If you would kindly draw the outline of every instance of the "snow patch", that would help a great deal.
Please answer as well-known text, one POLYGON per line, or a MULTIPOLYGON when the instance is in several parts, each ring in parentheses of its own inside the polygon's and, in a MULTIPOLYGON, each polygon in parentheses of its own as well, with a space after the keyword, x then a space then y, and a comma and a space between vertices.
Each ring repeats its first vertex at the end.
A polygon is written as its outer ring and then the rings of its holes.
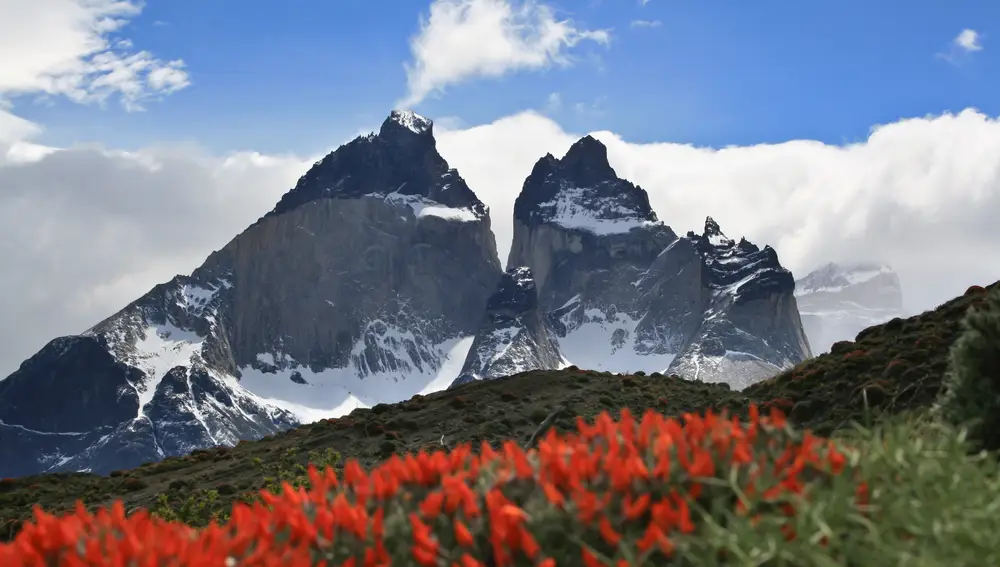
POLYGON ((431 120, 415 113, 409 110, 398 110, 392 112, 391 116, 393 120, 411 131, 418 134, 426 132, 430 129, 433 123, 431 120))
POLYGON ((643 219, 638 212, 623 206, 612 199, 603 199, 599 201, 599 211, 593 210, 593 205, 587 206, 589 188, 569 188, 563 187, 553 199, 541 204, 537 207, 544 212, 544 216, 551 222, 569 229, 585 230, 598 235, 626 233, 636 228, 659 225, 660 223, 643 219))
POLYGON ((741 288, 752 280, 756 279, 764 272, 768 270, 768 268, 763 268, 757 270, 735 282, 726 286, 719 288, 718 293, 734 295, 738 293, 741 288))
POLYGON ((725 234, 720 233, 716 233, 708 235, 708 241, 712 246, 717 247, 731 246, 733 242, 724 235, 725 234))
POLYGON ((570 306, 579 302, 581 298, 581 294, 578 294, 574 296, 560 307, 559 310, 564 309, 570 306))
POLYGON ((136 342, 133 352, 128 357, 127 363, 143 371, 147 378, 138 384, 133 384, 139 397, 139 410, 137 418, 144 417, 146 405, 151 401, 161 380, 168 371, 177 366, 190 366, 193 360, 199 360, 205 338, 191 331, 182 329, 168 322, 162 325, 151 325, 146 327, 143 338, 136 342))
POLYGON ((404 205, 409 207, 417 219, 428 217, 435 217, 462 222, 473 222, 481 219, 470 209, 466 208, 447 207, 437 202, 418 195, 408 195, 395 192, 383 196, 375 193, 367 194, 366 196, 380 198, 395 205, 404 205))
POLYGON ((574 327, 567 316, 561 317, 568 330, 566 336, 558 339, 560 351, 568 365, 574 365, 581 368, 622 373, 643 370, 649 372, 665 372, 676 356, 676 353, 654 354, 642 354, 636 350, 640 345, 636 338, 636 328, 640 320, 622 312, 617 312, 610 317, 601 310, 590 308, 585 311, 584 322, 574 327))
MULTIPOLYGON (((358 368, 353 361, 348 366, 314 372, 308 367, 289 359, 274 373, 266 373, 248 366, 240 368, 241 376, 238 387, 248 392, 263 403, 286 410, 305 423, 346 415, 358 407, 370 407, 379 403, 393 403, 406 400, 417 394, 426 394, 446 389, 458 375, 475 337, 461 337, 442 342, 432 348, 440 363, 436 369, 433 364, 425 364, 422 369, 401 369, 394 371, 372 371, 368 368, 358 368), (302 384, 291 380, 294 372, 299 373, 306 383, 302 384)), ((379 347, 394 353, 399 360, 409 360, 404 344, 413 338, 412 333, 389 327, 377 340, 379 347)), ((354 355, 362 355, 366 345, 362 338, 353 348, 354 355)), ((267 355, 257 355, 259 360, 267 355)))

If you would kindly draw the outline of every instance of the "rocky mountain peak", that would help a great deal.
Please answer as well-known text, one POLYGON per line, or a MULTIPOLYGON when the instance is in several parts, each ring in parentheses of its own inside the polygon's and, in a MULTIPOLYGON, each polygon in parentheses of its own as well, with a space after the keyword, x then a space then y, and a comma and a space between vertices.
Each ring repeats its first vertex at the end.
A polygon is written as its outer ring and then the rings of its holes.
POLYGON ((485 317, 473 341, 459 377, 453 382, 452 387, 478 380, 500 377, 534 369, 561 367, 563 360, 540 307, 535 283, 531 269, 525 266, 509 268, 501 277, 494 292, 487 301, 485 317))
POLYGON ((393 110, 383 123, 379 132, 379 136, 385 138, 394 136, 412 134, 419 136, 433 137, 433 121, 417 114, 409 110, 393 110))
POLYGON ((722 235, 721 229, 719 225, 711 216, 707 216, 705 221, 704 230, 704 236, 715 235, 722 235))
POLYGON ((284 195, 268 216, 279 215, 316 200, 332 198, 359 198, 365 196, 387 197, 420 206, 438 205, 471 211, 477 218, 484 218, 486 209, 455 169, 450 168, 447 162, 437 151, 432 121, 408 110, 394 110, 383 122, 378 133, 360 136, 338 148, 313 165, 298 181, 295 187, 284 195))
POLYGON ((745 238, 741 238, 738 246, 734 240, 728 238, 719 225, 711 216, 707 216, 704 225, 703 233, 699 235, 692 231, 687 232, 687 237, 695 241, 710 254, 713 253, 713 249, 721 248, 725 249, 737 246, 744 249, 747 245, 752 246, 745 238))
POLYGON ((742 236, 738 242, 727 237, 717 222, 710 216, 706 218, 703 235, 698 235, 692 231, 688 232, 686 238, 693 243, 703 259, 708 285, 713 288, 732 291, 737 301, 749 300, 773 293, 792 293, 795 285, 794 279, 790 271, 781 266, 776 251, 766 244, 762 250, 742 236))
POLYGON ((573 144, 562 159, 558 159, 549 154, 539 160, 525 181, 514 207, 515 219, 528 226, 543 224, 555 224, 567 229, 583 230, 598 235, 629 232, 632 228, 659 222, 651 207, 645 190, 617 176, 607 159, 607 149, 600 141, 588 135, 573 144))
POLYGON ((568 177, 581 184, 594 184, 604 181, 617 179, 616 173, 609 163, 606 146, 594 137, 586 135, 571 146, 561 161, 561 166, 568 172, 568 177))
POLYGON ((460 176, 437 152, 430 121, 409 112, 393 111, 377 133, 357 137, 314 164, 270 212, 211 255, 194 272, 159 285, 81 335, 53 341, 30 363, 0 384, 0 477, 34 472, 88 469, 103 473, 214 445, 231 445, 355 408, 406 399, 440 379, 453 380, 471 338, 483 324, 485 307, 502 273, 488 212, 460 176), (55 401, 47 414, 37 408, 42 400, 55 401))
POLYGON ((526 266, 522 266, 509 269, 502 275, 496 290, 487 303, 487 313, 493 320, 512 319, 538 308, 538 300, 535 282, 530 268, 526 266))

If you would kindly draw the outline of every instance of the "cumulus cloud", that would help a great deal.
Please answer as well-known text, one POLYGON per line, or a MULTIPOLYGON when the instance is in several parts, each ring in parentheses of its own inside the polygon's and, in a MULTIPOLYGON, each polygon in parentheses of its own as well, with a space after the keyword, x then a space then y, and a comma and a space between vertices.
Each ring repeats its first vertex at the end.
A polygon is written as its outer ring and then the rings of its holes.
POLYGON ((431 94, 472 78, 496 78, 515 71, 547 68, 556 65, 569 65, 573 62, 568 51, 585 41, 606 44, 610 38, 608 30, 590 30, 579 28, 571 20, 558 20, 552 7, 532 0, 434 0, 430 7, 429 16, 421 18, 419 31, 411 41, 412 62, 405 65, 409 93, 399 102, 399 106, 414 106, 431 94))
POLYGON ((977 31, 970 29, 964 29, 954 38, 953 43, 959 48, 967 52, 979 51, 982 50, 981 36, 977 31))
POLYGON ((983 35, 975 30, 966 28, 952 39, 946 51, 936 54, 936 56, 954 65, 958 65, 965 59, 971 56, 972 54, 983 50, 983 35))
POLYGON ((117 36, 134 16, 141 12, 141 4, 134 0, 4 0, 0 5, 0 98, 32 93, 66 97, 79 103, 102 103, 116 96, 128 110, 140 110, 144 101, 165 95, 187 87, 190 81, 182 60, 162 60, 147 51, 134 51, 129 40, 117 36))
MULTIPOLYGON (((776 249, 783 264, 799 277, 827 261, 877 260, 890 262, 902 276, 906 307, 914 312, 932 307, 964 291, 967 286, 1000 280, 1000 153, 1000 121, 969 109, 960 114, 907 120, 874 128, 866 142, 841 146, 806 140, 716 149, 669 143, 633 144, 608 131, 593 134, 608 146, 610 161, 618 174, 646 188, 657 215, 677 232, 700 231, 706 216, 713 216, 731 237, 745 236, 759 245, 770 244, 776 249)), ((474 128, 439 133, 439 146, 443 154, 490 207, 502 261, 507 259, 512 233, 513 202, 534 162, 548 151, 560 157, 581 134, 564 132, 556 123, 538 113, 527 112, 474 128)))

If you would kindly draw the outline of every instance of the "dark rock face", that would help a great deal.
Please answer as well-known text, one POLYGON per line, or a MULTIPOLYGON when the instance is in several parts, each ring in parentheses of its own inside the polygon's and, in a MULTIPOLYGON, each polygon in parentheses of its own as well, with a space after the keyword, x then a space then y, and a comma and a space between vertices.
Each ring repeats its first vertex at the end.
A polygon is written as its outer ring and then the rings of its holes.
POLYGON ((496 378, 539 368, 556 368, 562 366, 562 360, 538 303, 536 288, 530 269, 525 267, 516 267, 508 270, 501 279, 497 290, 488 300, 484 321, 475 338, 460 374, 453 386, 477 380, 496 378))
POLYGON ((432 122, 409 111, 394 110, 383 123, 378 134, 359 137, 341 147, 318 162, 299 180, 294 189, 284 195, 268 217, 279 215, 298 208, 305 203, 322 199, 337 198, 341 199, 356 198, 371 194, 382 196, 393 194, 401 196, 422 197, 446 207, 471 209, 478 217, 486 217, 485 207, 468 186, 455 169, 451 169, 436 149, 432 122))
POLYGON ((556 222, 568 228, 579 228, 599 234, 628 230, 622 225, 630 224, 656 223, 657 218, 650 205, 645 191, 625 180, 618 178, 608 161, 606 146, 589 135, 572 145, 563 158, 558 160, 549 153, 537 162, 525 182, 522 190, 515 202, 514 214, 516 220, 527 226, 556 222))
POLYGON ((794 280, 791 273, 780 265, 776 252, 769 245, 761 249, 744 239, 737 242, 726 237, 713 219, 708 217, 702 236, 690 233, 684 238, 698 250, 701 258, 704 285, 708 291, 704 306, 703 323, 671 365, 671 370, 679 374, 712 381, 723 375, 733 388, 741 388, 812 356, 794 297, 794 280))
POLYGON ((883 323, 895 317, 905 317, 900 280, 891 267, 882 263, 863 262, 850 264, 827 264, 796 281, 795 294, 807 336, 815 354, 827 352, 835 341, 853 340, 857 333, 866 328, 883 323))
POLYGON ((645 191, 625 180, 618 178, 608 162, 606 148, 594 138, 587 136, 574 144, 561 160, 548 155, 538 161, 525 182, 514 208, 514 237, 507 266, 530 266, 538 288, 539 299, 547 310, 555 303, 563 304, 585 289, 604 290, 610 286, 629 296, 635 296, 631 284, 665 246, 677 236, 658 220, 651 208, 645 191))
POLYGON ((773 249, 727 238, 713 219, 706 219, 704 234, 680 237, 656 219, 644 190, 617 177, 607 160, 607 151, 600 142, 588 136, 575 144, 560 161, 549 154, 537 162, 515 204, 514 240, 508 266, 529 266, 536 279, 540 306, 557 338, 561 358, 580 367, 624 372, 637 370, 671 372, 708 381, 729 381, 731 386, 742 387, 810 356, 793 295, 794 283, 791 274, 781 266, 773 249))
POLYGON ((456 376, 466 352, 457 352, 481 327, 483 309, 502 273, 486 207, 436 151, 431 122, 410 112, 393 111, 376 135, 361 136, 316 163, 272 210, 186 276, 161 284, 81 336, 57 339, 0 384, 0 454, 18 454, 18 461, 0 459, 0 476, 87 469, 102 473, 214 445, 233 445, 241 439, 255 439, 318 418, 347 413, 356 406, 405 399, 429 386, 443 372, 456 376))

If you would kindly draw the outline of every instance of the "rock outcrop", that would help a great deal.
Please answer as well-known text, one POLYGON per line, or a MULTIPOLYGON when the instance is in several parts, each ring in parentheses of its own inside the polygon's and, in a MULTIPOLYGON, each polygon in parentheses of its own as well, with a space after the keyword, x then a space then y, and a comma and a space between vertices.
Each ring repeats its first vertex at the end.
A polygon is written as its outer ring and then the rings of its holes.
POLYGON ((557 368, 562 366, 562 360, 543 313, 539 308, 536 287, 530 269, 526 267, 516 267, 507 271, 501 279, 497 290, 488 301, 483 323, 472 345, 460 375, 452 385, 458 385, 473 381, 496 378, 541 368, 557 368))
POLYGON ((737 242, 727 237, 710 216, 701 235, 690 232, 683 238, 697 252, 701 264, 702 308, 701 323, 672 364, 670 371, 687 377, 715 381, 722 376, 733 388, 742 388, 796 364, 811 356, 810 346, 805 335, 794 294, 794 280, 791 272, 781 266, 776 252, 768 245, 762 249, 742 238, 737 242))

